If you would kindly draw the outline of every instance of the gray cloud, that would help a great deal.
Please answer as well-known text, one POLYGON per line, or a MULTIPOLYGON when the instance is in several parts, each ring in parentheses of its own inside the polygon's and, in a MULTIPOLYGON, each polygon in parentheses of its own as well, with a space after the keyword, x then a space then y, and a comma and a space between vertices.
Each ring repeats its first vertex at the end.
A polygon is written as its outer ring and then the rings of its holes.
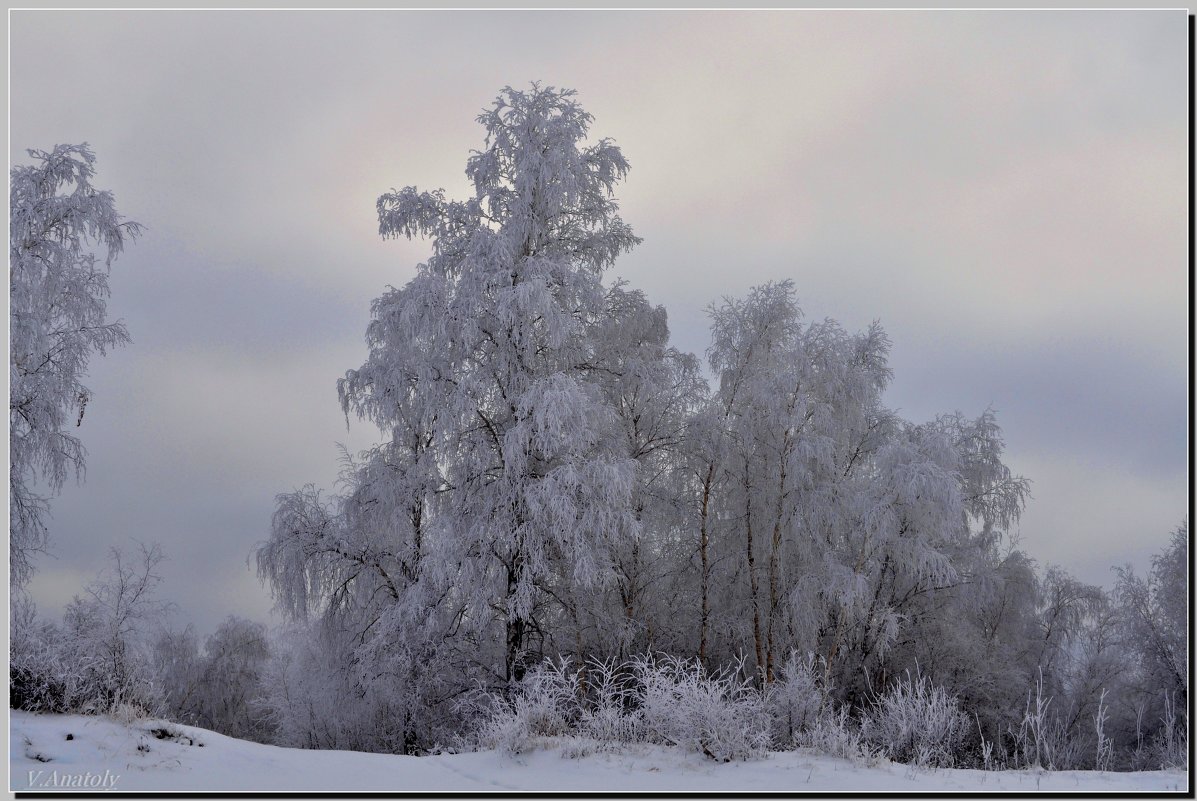
POLYGON ((11 156, 23 162, 23 148, 89 140, 99 156, 99 185, 115 190, 120 210, 147 225, 147 235, 115 265, 111 311, 128 322, 135 344, 92 364, 94 399, 81 432, 91 453, 88 482, 68 489, 55 505, 54 548, 32 590, 50 608, 74 592, 107 548, 132 536, 165 544, 169 593, 202 630, 230 612, 263 616, 269 602, 244 560, 267 531, 273 495, 310 481, 329 487, 336 475, 338 439, 362 448, 377 436, 365 425, 346 426, 335 400, 335 377, 361 362, 369 302, 387 285, 407 282, 429 245, 378 239, 373 201, 390 187, 413 184, 465 195, 464 158, 482 142, 473 117, 503 86, 537 79, 577 88, 600 136, 614 136, 634 166, 621 195, 625 217, 646 241, 613 271, 669 309, 676 344, 699 354, 707 347, 705 304, 767 280, 794 278, 808 318, 831 316, 856 329, 879 317, 894 341, 892 403, 913 419, 996 406, 1007 435, 1010 463, 1037 483, 1020 532, 1031 554, 1076 570, 1087 581, 1108 581, 1108 564, 1145 560, 1180 519, 1186 502, 1187 38, 1184 13, 470 12, 14 12, 11 16, 11 156))

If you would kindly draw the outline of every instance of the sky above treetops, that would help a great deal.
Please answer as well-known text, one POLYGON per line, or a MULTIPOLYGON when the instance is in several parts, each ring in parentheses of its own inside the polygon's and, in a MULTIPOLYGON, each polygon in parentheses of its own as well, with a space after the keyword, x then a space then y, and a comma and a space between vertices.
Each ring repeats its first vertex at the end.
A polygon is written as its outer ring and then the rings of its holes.
POLYGON ((106 551, 133 538, 163 543, 167 594, 204 634, 229 613, 266 620, 271 601, 247 562, 251 549, 266 537, 275 494, 307 484, 334 485, 341 442, 353 451, 378 441, 377 430, 342 415, 335 379, 362 362, 370 300, 410 279, 430 244, 379 238, 375 202, 381 193, 407 184, 466 197, 465 159, 483 140, 475 118, 505 84, 570 86, 594 118, 593 136, 614 138, 633 167, 619 194, 622 216, 645 241, 610 271, 668 309, 674 345, 702 356, 708 344, 707 304, 769 280, 793 279, 807 320, 834 318, 856 331, 878 318, 893 342, 887 403, 915 422, 958 409, 971 417, 992 406, 1006 434, 1008 466, 1035 482, 1019 530, 1020 546, 1043 564, 1059 564, 1085 581, 1109 586, 1112 564, 1146 565, 1187 511, 1187 33, 1184 12, 415 12, 16 12, 10 14, 10 160, 26 164, 25 149, 88 141, 98 156, 97 186, 115 191, 118 209, 147 230, 113 267, 110 313, 126 322, 134 344, 92 361, 88 383, 94 394, 79 432, 89 452, 86 484, 68 486, 52 506, 51 545, 29 590, 50 615, 101 568, 106 551))

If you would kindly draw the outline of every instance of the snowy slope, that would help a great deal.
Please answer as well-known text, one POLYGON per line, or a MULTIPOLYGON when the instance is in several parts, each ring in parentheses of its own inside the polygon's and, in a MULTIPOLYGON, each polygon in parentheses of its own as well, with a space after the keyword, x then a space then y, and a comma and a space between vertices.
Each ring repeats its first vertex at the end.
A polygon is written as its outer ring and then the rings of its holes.
POLYGON ((1186 791, 1187 775, 1182 772, 1104 773, 1088 772, 989 772, 969 770, 916 771, 893 762, 867 768, 804 751, 770 754, 766 760, 718 765, 705 758, 658 747, 643 747, 634 754, 592 754, 571 759, 560 743, 517 757, 485 752, 419 758, 354 752, 289 749, 241 741, 198 728, 142 721, 126 725, 109 719, 68 715, 36 715, 12 710, 10 726, 10 790, 61 790, 90 780, 90 789, 143 790, 292 790, 475 791, 521 789, 552 790, 657 790, 898 791, 1041 790, 1090 792, 1111 791, 1186 791), (164 727, 183 736, 178 739, 158 739, 152 730, 164 727))

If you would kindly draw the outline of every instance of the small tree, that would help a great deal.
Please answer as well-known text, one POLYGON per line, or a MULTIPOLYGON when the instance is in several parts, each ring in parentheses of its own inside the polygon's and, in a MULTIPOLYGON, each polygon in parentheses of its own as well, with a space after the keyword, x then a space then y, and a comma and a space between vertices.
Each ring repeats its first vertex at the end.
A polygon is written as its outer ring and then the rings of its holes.
POLYGON ((48 498, 39 492, 40 485, 57 494, 70 473, 83 476, 85 451, 79 438, 67 433, 70 421, 80 426, 91 393, 81 382, 91 355, 130 341, 124 324, 107 320, 108 271, 128 238, 139 235, 138 223, 122 221, 111 193, 91 186, 95 158, 86 144, 56 146, 52 151, 28 150, 37 163, 10 169, 10 580, 20 587, 33 574, 32 555, 45 547, 48 498), (101 261, 92 250, 105 254, 101 261))
POLYGON ((137 556, 131 560, 118 548, 111 548, 111 566, 87 587, 85 597, 76 596, 66 609, 64 619, 63 665, 71 672, 69 684, 72 688, 70 708, 86 712, 111 712, 126 707, 142 712, 157 712, 161 700, 152 650, 151 632, 159 625, 170 605, 155 598, 155 592, 162 579, 156 569, 164 559, 160 546, 139 544, 137 556))

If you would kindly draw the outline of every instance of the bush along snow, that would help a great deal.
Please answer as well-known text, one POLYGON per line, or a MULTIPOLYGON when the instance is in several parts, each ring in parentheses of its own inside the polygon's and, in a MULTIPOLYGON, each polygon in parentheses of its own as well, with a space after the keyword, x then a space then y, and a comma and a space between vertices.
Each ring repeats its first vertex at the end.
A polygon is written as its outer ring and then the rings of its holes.
POLYGON ((577 731, 580 703, 580 687, 576 672, 569 669, 568 663, 563 660, 559 662, 548 662, 526 673, 521 684, 506 696, 484 693, 481 706, 490 706, 489 714, 478 728, 477 737, 479 745, 512 754, 519 754, 534 747, 540 738, 566 736, 577 731))
POLYGON ((761 757, 770 744, 771 719, 762 694, 743 674, 743 658, 713 673, 708 673, 698 660, 663 655, 639 657, 633 662, 643 729, 647 740, 672 745, 699 752, 716 761, 761 757))
POLYGON ((862 715, 862 730, 864 739, 875 746, 887 757, 895 761, 910 763, 923 767, 951 767, 969 729, 969 720, 960 709, 958 699, 932 683, 928 677, 907 672, 886 691, 871 702, 862 715))
POLYGON ((800 738, 813 729, 831 703, 819 673, 826 665, 811 652, 801 656, 795 651, 791 652, 781 667, 776 681, 768 685, 767 702, 773 716, 773 741, 780 749, 800 744, 800 738))
POLYGON ((598 748, 610 748, 630 743, 645 742, 679 747, 721 762, 762 757, 771 744, 769 709, 761 692, 742 676, 742 661, 714 673, 707 672, 697 660, 661 655, 639 656, 625 663, 591 661, 583 670, 572 668, 567 661, 549 662, 530 671, 510 696, 485 695, 489 711, 476 734, 480 745, 518 754, 535 746, 542 738, 565 737, 591 743, 598 748))

